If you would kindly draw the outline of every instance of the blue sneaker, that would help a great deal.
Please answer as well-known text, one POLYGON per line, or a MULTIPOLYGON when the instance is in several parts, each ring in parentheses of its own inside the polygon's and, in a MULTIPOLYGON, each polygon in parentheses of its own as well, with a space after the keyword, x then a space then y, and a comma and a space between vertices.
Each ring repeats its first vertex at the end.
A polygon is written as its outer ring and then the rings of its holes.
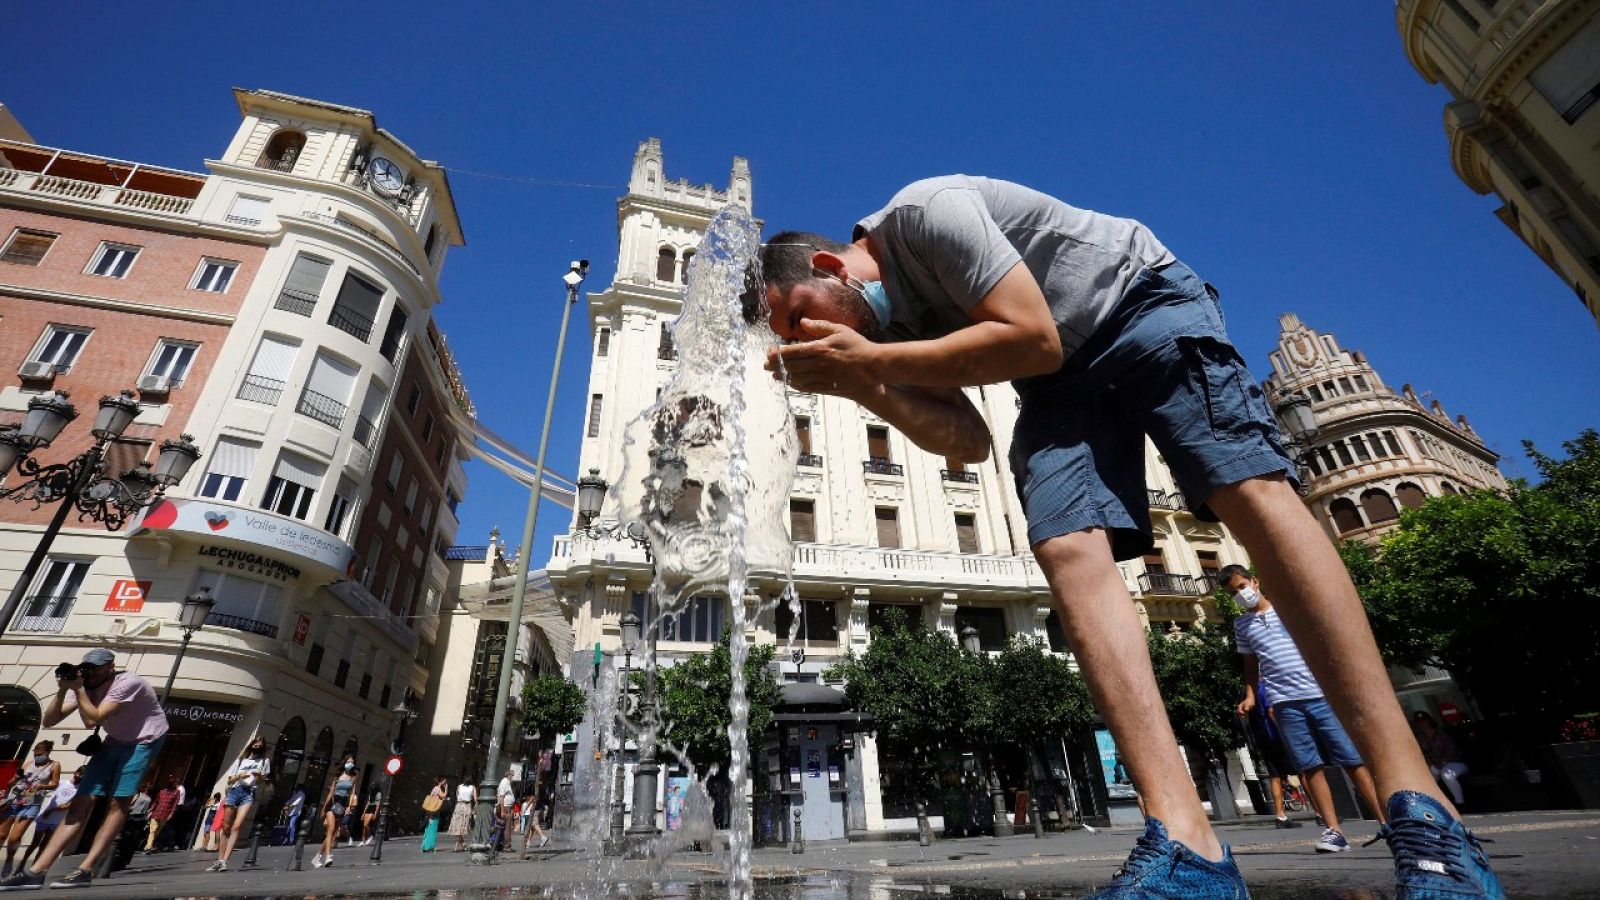
POLYGON ((1388 799, 1388 823, 1378 835, 1387 842, 1395 858, 1397 900, 1461 900, 1465 898, 1489 898, 1503 900, 1505 893, 1478 839, 1448 813, 1441 803, 1426 795, 1410 791, 1399 791, 1388 799))
POLYGON ((1224 859, 1218 863, 1207 860, 1180 843, 1171 840, 1164 825, 1156 819, 1147 817, 1145 830, 1127 860, 1108 885, 1087 896, 1086 900, 1131 900, 1135 898, 1165 898, 1169 900, 1248 900, 1249 894, 1228 846, 1223 844, 1224 859))

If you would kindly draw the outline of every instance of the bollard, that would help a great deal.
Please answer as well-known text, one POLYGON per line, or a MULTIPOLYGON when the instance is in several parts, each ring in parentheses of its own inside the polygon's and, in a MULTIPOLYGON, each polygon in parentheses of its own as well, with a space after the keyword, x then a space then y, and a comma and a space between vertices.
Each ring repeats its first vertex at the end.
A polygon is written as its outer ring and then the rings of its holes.
POLYGON ((1042 839, 1044 836, 1043 823, 1037 796, 1037 791, 1031 791, 1029 799, 1029 809, 1032 827, 1035 839, 1042 839))
POLYGON ((241 866, 242 870, 254 869, 258 867, 258 853, 262 835, 261 830, 263 822, 263 817, 256 814, 253 818, 249 851, 245 860, 241 866))
POLYGON ((796 854, 800 854, 804 852, 804 844, 802 828, 802 809, 798 807, 793 810, 793 826, 790 845, 791 853, 796 854))
POLYGON ((377 818, 377 828, 373 848, 369 860, 371 864, 381 864, 382 858, 382 850, 386 835, 390 805, 386 801, 381 789, 375 792, 375 797, 378 803, 377 818))
MULTIPOLYGON (((309 805, 302 806, 301 814, 297 820, 294 838, 294 850, 288 871, 302 871, 303 865, 303 851, 306 843, 312 817, 309 805)), ((321 812, 320 806, 316 811, 321 812)))

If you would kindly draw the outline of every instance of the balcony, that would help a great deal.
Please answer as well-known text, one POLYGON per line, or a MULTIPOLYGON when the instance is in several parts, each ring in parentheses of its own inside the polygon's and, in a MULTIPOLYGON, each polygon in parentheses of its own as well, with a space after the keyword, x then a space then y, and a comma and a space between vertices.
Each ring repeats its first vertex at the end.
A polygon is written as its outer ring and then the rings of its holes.
POLYGON ((336 429, 341 428, 348 408, 343 402, 309 389, 303 390, 295 411, 336 429))
POLYGON ((318 299, 317 295, 288 288, 283 288, 275 304, 275 308, 308 317, 312 315, 318 299))
POLYGON ((964 470, 941 469, 941 477, 943 481, 949 482, 971 484, 979 484, 978 474, 975 472, 964 470))
POLYGON ((336 303, 331 311, 328 322, 332 326, 346 332, 364 343, 369 340, 375 324, 373 318, 348 305, 336 303))
POLYGON ((286 385, 285 381, 252 374, 247 374, 244 378, 237 396, 242 399, 276 406, 279 401, 286 385))
POLYGON ((800 466, 821 468, 824 462, 822 455, 811 453, 800 453, 796 462, 800 466))
POLYGON ((11 141, 0 141, 0 149, 11 167, 0 169, 0 192, 11 191, 109 207, 127 208, 169 216, 186 216, 204 183, 204 176, 11 141))
POLYGON ((27 598, 21 609, 22 614, 15 617, 12 624, 12 629, 19 632, 56 633, 62 631, 76 595, 61 596, 57 595, 36 595, 27 598))
POLYGON ((1151 508, 1178 511, 1185 510, 1186 506, 1181 495, 1174 493, 1168 493, 1155 489, 1147 489, 1148 504, 1151 508))
POLYGON ((1221 581, 1220 576, 1213 574, 1205 574, 1195 579, 1196 588, 1200 595, 1207 596, 1214 594, 1221 586, 1221 581))
POLYGON ((356 441, 368 450, 373 450, 376 436, 376 428, 373 422, 364 415, 358 415, 354 431, 354 437, 356 441))
POLYGON ((1147 572, 1140 575, 1138 581, 1141 591, 1147 594, 1169 596, 1198 596, 1199 592, 1195 579, 1185 575, 1147 572))
POLYGON ((270 638, 275 639, 278 633, 278 627, 274 624, 259 621, 244 617, 211 612, 206 619, 206 625, 237 630, 270 638))
POLYGON ((869 474, 904 476, 904 469, 902 465, 893 463, 885 457, 871 457, 863 462, 864 473, 869 474))

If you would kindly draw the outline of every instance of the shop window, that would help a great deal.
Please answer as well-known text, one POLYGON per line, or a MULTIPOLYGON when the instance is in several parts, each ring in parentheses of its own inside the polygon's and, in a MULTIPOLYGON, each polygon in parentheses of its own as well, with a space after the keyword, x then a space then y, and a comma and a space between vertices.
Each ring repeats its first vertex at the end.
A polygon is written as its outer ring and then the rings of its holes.
POLYGON ((787 600, 780 600, 775 610, 774 631, 780 641, 787 641, 792 633, 796 641, 821 642, 838 641, 838 630, 835 602, 830 600, 800 599, 801 615, 797 624, 794 612, 787 600))
POLYGON ((1005 649, 1008 638, 1008 633, 1003 609, 996 607, 958 606, 954 616, 955 633, 958 637, 969 625, 978 629, 981 649, 985 651, 999 651, 1005 649))

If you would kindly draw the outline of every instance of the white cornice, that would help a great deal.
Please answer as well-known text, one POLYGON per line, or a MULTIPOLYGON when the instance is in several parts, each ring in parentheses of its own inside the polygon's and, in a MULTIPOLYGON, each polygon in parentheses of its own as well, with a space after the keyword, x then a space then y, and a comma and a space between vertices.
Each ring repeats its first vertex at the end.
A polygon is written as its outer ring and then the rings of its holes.
POLYGON ((5 283, 0 283, 0 292, 32 299, 166 318, 180 319, 210 324, 231 325, 236 317, 231 314, 145 303, 72 293, 5 283))

